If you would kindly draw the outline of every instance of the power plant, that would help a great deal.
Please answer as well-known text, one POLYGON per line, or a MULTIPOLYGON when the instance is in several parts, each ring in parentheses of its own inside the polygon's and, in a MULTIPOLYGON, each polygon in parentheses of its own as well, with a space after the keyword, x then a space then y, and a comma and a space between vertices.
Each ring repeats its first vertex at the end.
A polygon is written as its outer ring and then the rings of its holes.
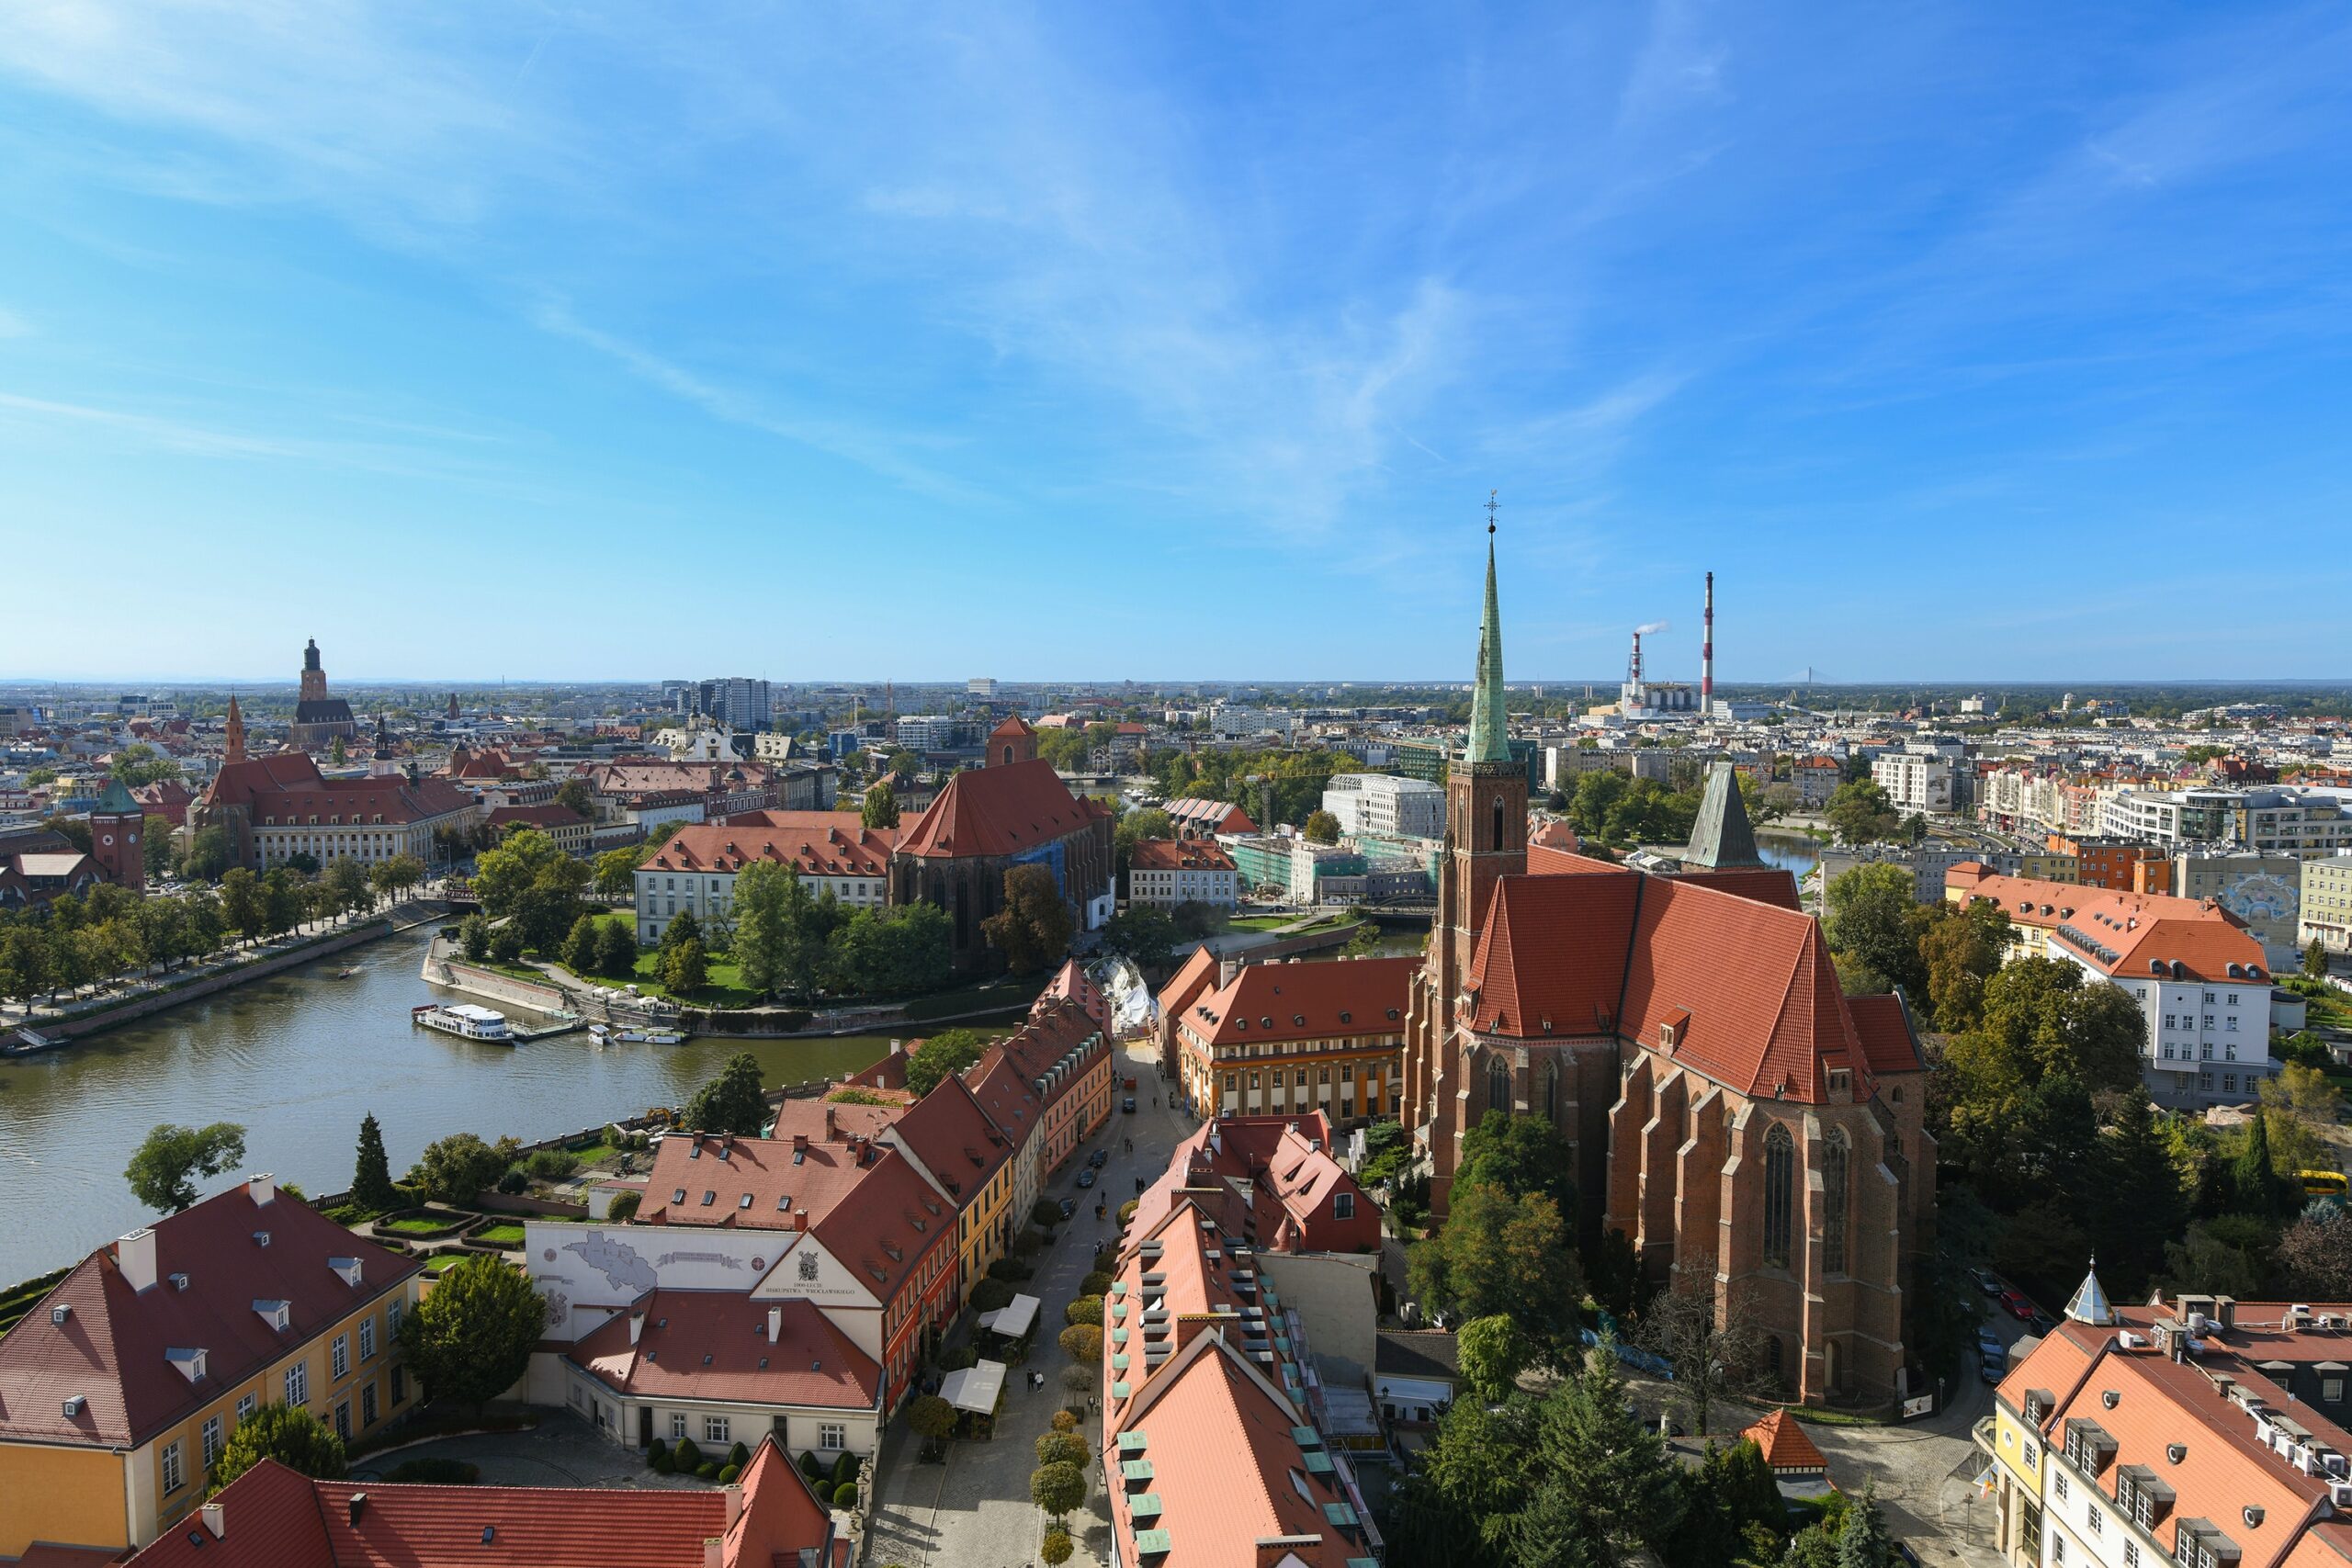
POLYGON ((1636 723, 1659 719, 1702 717, 1736 720, 1761 717, 1770 705, 1731 702, 1716 698, 1714 687, 1714 575, 1711 570, 1704 576, 1700 681, 1695 687, 1686 682, 1655 680, 1644 672, 1643 639, 1672 629, 1666 620, 1644 624, 1632 631, 1629 659, 1614 715, 1620 719, 1636 723))
POLYGON ((1713 712, 1713 631, 1714 617, 1713 573, 1710 570, 1705 575, 1705 585, 1702 655, 1702 672, 1699 710, 1702 716, 1711 716, 1713 712))

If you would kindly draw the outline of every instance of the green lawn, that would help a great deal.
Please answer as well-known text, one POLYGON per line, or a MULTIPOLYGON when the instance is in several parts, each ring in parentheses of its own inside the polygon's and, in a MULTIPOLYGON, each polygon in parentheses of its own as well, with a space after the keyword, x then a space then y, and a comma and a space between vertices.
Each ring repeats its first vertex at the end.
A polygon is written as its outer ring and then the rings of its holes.
POLYGON ((436 1277, 465 1260, 467 1256, 458 1252, 437 1256, 426 1261, 424 1270, 428 1275, 436 1277))
POLYGON ((415 1217, 404 1217, 378 1223, 378 1229, 400 1234, 417 1235, 430 1235, 447 1229, 453 1222, 445 1220, 415 1217))
POLYGON ((487 1245, 493 1245, 503 1247, 519 1247, 526 1241, 526 1232, 523 1224, 516 1223, 493 1225, 473 1235, 472 1239, 487 1245))

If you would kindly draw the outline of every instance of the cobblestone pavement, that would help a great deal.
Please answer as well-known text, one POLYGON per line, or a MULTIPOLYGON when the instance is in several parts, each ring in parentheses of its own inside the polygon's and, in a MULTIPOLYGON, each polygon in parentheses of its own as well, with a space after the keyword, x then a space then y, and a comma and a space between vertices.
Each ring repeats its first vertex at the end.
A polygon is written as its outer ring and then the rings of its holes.
MULTIPOLYGON (((867 1560, 878 1568, 1016 1568, 1035 1562, 1048 1521, 1029 1500, 1029 1477, 1035 1466, 1035 1439, 1049 1429, 1050 1416, 1071 1397, 1057 1380, 1068 1359, 1055 1341, 1079 1282, 1094 1265, 1093 1241, 1116 1238, 1116 1207, 1135 1194, 1135 1176, 1157 1176, 1191 1124, 1167 1108, 1154 1057, 1148 1047, 1123 1051, 1114 1071, 1137 1078, 1138 1111, 1131 1117, 1114 1111, 1107 1126, 1046 1184, 1046 1197, 1082 1199, 1079 1215, 1052 1252, 1041 1255, 1036 1277, 1020 1289, 1041 1299, 1040 1320, 1030 1361, 1008 1376, 1005 1408, 993 1441, 955 1441, 945 1464, 916 1463, 917 1441, 895 1441, 885 1453, 867 1560), (1071 1185, 1088 1153, 1107 1145, 1109 1159, 1095 1190, 1080 1193, 1071 1185), (1106 1195, 1113 1215, 1098 1226, 1091 1203, 1097 1192, 1106 1195), (1027 1388, 1023 1373, 1033 1369, 1046 1375, 1045 1389, 1027 1388), (1129 1136, 1136 1143, 1132 1156, 1123 1146, 1129 1136)), ((1108 1561, 1109 1530, 1099 1458, 1090 1469, 1090 1503, 1067 1521, 1079 1548, 1072 1565, 1108 1561)), ((1091 1447, 1100 1442, 1099 1414, 1090 1413, 1079 1429, 1091 1447)))

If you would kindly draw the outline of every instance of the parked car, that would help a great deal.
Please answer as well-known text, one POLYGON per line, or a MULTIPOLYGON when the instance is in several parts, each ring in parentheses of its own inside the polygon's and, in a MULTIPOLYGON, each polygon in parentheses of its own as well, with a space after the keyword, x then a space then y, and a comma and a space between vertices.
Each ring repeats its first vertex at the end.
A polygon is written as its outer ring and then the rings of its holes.
POLYGON ((1980 1326, 1977 1331, 1977 1341, 1980 1356, 1986 1358, 2006 1358, 2007 1352, 2006 1348, 1996 1333, 1988 1326, 1980 1326))
POLYGON ((2005 1290, 1997 1298, 1999 1304, 2014 1317, 2022 1322, 2030 1322, 2033 1319, 2036 1310, 2030 1302, 2015 1290, 2005 1290))
POLYGON ((1982 1293, 1988 1297, 1997 1297, 2004 1289, 1997 1276, 1989 1269, 1980 1268, 1970 1271, 1982 1293))
POLYGON ((1092 1187, 1097 1179, 1096 1171, 1090 1167, 1080 1169, 1075 1185, 1081 1190, 1092 1187))
POLYGON ((1107 1148, 1097 1148, 1089 1156, 1088 1164, 1099 1170, 1107 1164, 1108 1153, 1107 1148))
POLYGON ((1066 1199, 1059 1202, 1059 1211, 1062 1218, 1066 1220, 1071 1218, 1076 1211, 1076 1204, 1074 1201, 1066 1199))
POLYGON ((2055 1320, 2045 1312, 2034 1307, 2028 1321, 2033 1332, 2039 1335, 2045 1335, 2052 1331, 2056 1325, 2055 1320))
POLYGON ((2006 1377, 2007 1371, 2006 1360, 1999 1360, 1990 1358, 1980 1359, 1980 1374, 1982 1381, 1988 1384, 1997 1384, 2006 1377))

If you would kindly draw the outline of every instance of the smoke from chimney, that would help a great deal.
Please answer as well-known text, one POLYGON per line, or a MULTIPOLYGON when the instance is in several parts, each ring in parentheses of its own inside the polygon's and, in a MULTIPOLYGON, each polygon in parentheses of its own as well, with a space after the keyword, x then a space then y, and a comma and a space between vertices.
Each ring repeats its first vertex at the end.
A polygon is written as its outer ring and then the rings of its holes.
POLYGON ((1671 623, 1668 621, 1657 621, 1641 626, 1635 628, 1634 636, 1646 636, 1665 632, 1671 629, 1671 623))

